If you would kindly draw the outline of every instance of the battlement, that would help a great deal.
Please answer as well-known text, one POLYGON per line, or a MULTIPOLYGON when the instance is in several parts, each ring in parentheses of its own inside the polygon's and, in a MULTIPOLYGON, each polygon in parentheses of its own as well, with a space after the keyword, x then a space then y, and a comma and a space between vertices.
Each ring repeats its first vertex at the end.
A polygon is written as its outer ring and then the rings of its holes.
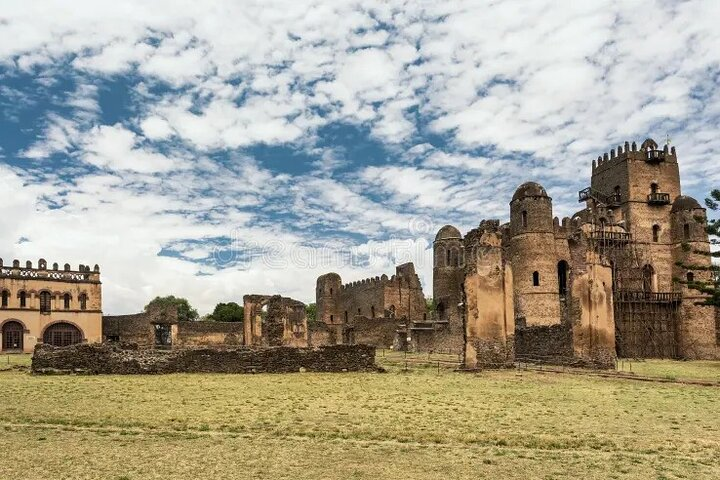
POLYGON ((62 271, 57 263, 53 263, 49 270, 46 260, 40 259, 35 269, 31 261, 26 261, 23 268, 18 259, 13 260, 12 266, 5 266, 1 257, 0 260, 0 278, 14 278, 30 280, 33 279, 40 279, 64 281, 99 281, 100 268, 97 264, 91 269, 92 267, 80 264, 78 270, 72 270, 70 264, 64 264, 62 271))
POLYGON ((563 217, 561 221, 558 217, 553 217, 553 226, 556 237, 566 237, 575 230, 578 226, 575 221, 573 222, 570 217, 563 217))
POLYGON ((632 160, 645 161, 651 163, 659 163, 668 160, 676 161, 676 150, 674 146, 665 145, 662 149, 659 149, 657 143, 651 139, 647 139, 641 144, 639 150, 635 141, 631 143, 626 141, 623 145, 619 145, 617 149, 612 149, 592 161, 592 170, 593 174, 598 170, 604 170, 610 167, 627 160, 632 160))
POLYGON ((419 277, 415 274, 413 279, 403 275, 393 275, 390 277, 384 274, 381 276, 372 277, 344 284, 341 287, 341 291, 346 292, 370 288, 387 287, 405 287, 410 286, 415 283, 419 284, 419 277))

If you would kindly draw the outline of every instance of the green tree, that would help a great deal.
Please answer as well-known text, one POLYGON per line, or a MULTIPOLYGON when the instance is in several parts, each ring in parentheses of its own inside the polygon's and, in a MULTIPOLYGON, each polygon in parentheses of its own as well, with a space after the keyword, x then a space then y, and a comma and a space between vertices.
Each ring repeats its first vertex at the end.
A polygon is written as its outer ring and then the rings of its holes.
POLYGON ((196 321, 199 317, 198 311, 192 307, 187 299, 170 295, 168 296, 160 297, 156 297, 145 306, 146 313, 151 308, 155 307, 160 308, 164 308, 170 306, 177 306, 178 321, 196 321))
POLYGON ((208 316, 208 320, 222 322, 243 322, 244 318, 244 307, 234 302, 229 302, 227 303, 218 303, 215 307, 213 313, 208 316))
POLYGON ((306 306, 306 314, 308 322, 313 322, 317 321, 317 306, 315 303, 311 303, 306 306))
POLYGON ((426 306, 426 310, 429 314, 435 311, 435 307, 436 307, 434 299, 430 297, 426 297, 425 300, 426 306))

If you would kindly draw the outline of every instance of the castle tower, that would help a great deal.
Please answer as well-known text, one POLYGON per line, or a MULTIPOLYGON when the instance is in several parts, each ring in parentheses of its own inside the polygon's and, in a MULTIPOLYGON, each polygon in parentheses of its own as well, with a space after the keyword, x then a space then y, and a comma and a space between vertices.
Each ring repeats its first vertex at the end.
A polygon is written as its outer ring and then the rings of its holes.
POLYGON ((451 225, 445 225, 437 233, 433 246, 434 257, 433 270, 433 297, 436 313, 436 319, 440 321, 446 321, 453 325, 461 327, 462 320, 458 306, 462 301, 462 286, 464 275, 463 239, 459 230, 451 225))
POLYGON ((341 324, 344 320, 339 314, 340 297, 342 285, 341 277, 336 273, 329 273, 318 277, 316 287, 316 296, 317 320, 329 324, 341 324))
POLYGON ((509 254, 512 267, 515 298, 515 315, 517 319, 524 319, 526 326, 548 325, 559 324, 561 320, 560 303, 557 268, 558 264, 555 248, 555 240, 552 211, 552 201, 542 186, 533 182, 528 182, 518 188, 512 198, 510 205, 510 243, 509 254))
POLYGON ((712 275, 709 268, 712 264, 710 244, 706 228, 707 222, 706 211, 694 198, 687 196, 679 196, 674 200, 671 210, 670 234, 672 243, 673 273, 674 287, 682 292, 683 296, 680 319, 680 356, 684 358, 720 358, 720 346, 716 341, 720 331, 720 312, 715 307, 704 305, 705 297, 697 287, 712 283, 712 275))
POLYGON ((621 146, 593 162, 591 186, 596 198, 604 199, 606 205, 616 209, 615 218, 621 222, 640 248, 647 263, 647 269, 654 272, 653 289, 657 291, 670 291, 672 287, 672 271, 670 222, 671 200, 681 195, 679 172, 675 148, 665 147, 661 150, 653 139, 646 139, 638 149, 635 143, 621 146))

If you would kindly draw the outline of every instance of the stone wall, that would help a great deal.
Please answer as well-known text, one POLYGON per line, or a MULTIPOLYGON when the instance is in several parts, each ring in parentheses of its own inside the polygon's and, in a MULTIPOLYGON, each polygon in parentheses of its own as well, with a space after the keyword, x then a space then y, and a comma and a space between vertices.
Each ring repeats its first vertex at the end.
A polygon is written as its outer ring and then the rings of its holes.
POLYGON ((172 344, 182 346, 233 345, 241 345, 243 340, 243 324, 239 322, 179 322, 171 316, 159 315, 155 312, 145 312, 131 315, 104 316, 102 320, 103 340, 108 341, 136 344, 143 348, 155 346, 155 325, 167 322, 171 329, 172 344))
POLYGON ((178 322, 177 327, 177 333, 175 338, 174 345, 185 346, 237 345, 242 345, 243 339, 243 326, 242 322, 208 322, 178 322))
POLYGON ((375 364, 375 347, 363 345, 342 345, 311 348, 277 347, 262 348, 242 347, 214 348, 183 348, 168 350, 140 349, 126 344, 124 349, 120 344, 81 344, 68 347, 58 348, 47 345, 38 345, 33 356, 31 369, 34 374, 117 374, 224 373, 289 373, 302 371, 317 372, 380 371, 375 364))

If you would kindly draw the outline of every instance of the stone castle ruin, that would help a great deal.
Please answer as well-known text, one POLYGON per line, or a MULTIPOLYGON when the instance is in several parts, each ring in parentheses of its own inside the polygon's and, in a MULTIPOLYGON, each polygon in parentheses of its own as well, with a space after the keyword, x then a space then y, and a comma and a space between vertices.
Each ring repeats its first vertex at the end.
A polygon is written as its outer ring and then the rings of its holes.
POLYGON ((626 143, 593 161, 590 186, 578 193, 585 207, 569 218, 553 217, 552 200, 542 186, 531 181, 518 187, 510 202, 510 221, 485 220, 465 235, 449 224, 439 230, 434 241, 433 312, 426 311, 419 282, 411 264, 402 265, 390 280, 385 276, 344 285, 334 272, 318 277, 316 295, 319 319, 334 332, 329 341, 351 343, 361 340, 384 347, 393 336, 395 346, 420 350, 463 349, 465 367, 499 366, 521 360, 607 367, 613 364, 616 357, 720 358, 720 315, 715 307, 703 305, 704 295, 689 287, 696 281, 710 281, 710 244, 706 230, 706 212, 695 199, 682 195, 675 147, 660 148, 651 138, 639 145, 626 143))
MULTIPOLYGON (((134 345, 133 349, 165 351, 202 348, 239 349, 233 358, 246 367, 266 354, 242 353, 276 348, 303 349, 357 345, 425 352, 452 352, 461 354, 465 368, 499 367, 522 361, 598 367, 612 367, 617 357, 695 359, 720 359, 720 311, 704 303, 706 296, 693 287, 699 282, 710 282, 712 274, 706 212, 695 199, 682 195, 676 150, 647 139, 639 146, 628 142, 592 161, 590 186, 578 192, 583 208, 569 218, 554 218, 552 200, 543 186, 530 181, 519 186, 511 198, 509 222, 487 219, 465 234, 449 224, 438 230, 433 246, 433 302, 429 309, 413 263, 400 264, 392 276, 385 275, 344 284, 336 272, 320 276, 316 283, 317 318, 309 322, 305 303, 278 295, 245 295, 243 323, 181 322, 173 309, 152 310, 134 315, 101 317, 99 268, 80 267, 80 272, 60 271, 56 264, 50 271, 43 259, 36 270, 29 263, 23 270, 15 260, 12 268, 0 266, 3 297, 2 308, 7 314, 0 335, 4 351, 31 350, 41 337, 60 347, 78 343, 111 342, 134 345)), ((115 350, 84 350, 90 359, 96 354, 124 366, 124 354, 115 350)), ((277 370, 290 369, 288 359, 303 353, 280 350, 277 370)), ((193 352, 172 357, 175 366, 200 361, 193 352)), ((45 358, 70 362, 64 354, 46 348, 45 358)), ((169 357, 149 352, 148 361, 161 363, 169 357)), ((219 353, 209 363, 225 358, 219 353)), ((216 368, 205 364, 194 369, 216 368)))

